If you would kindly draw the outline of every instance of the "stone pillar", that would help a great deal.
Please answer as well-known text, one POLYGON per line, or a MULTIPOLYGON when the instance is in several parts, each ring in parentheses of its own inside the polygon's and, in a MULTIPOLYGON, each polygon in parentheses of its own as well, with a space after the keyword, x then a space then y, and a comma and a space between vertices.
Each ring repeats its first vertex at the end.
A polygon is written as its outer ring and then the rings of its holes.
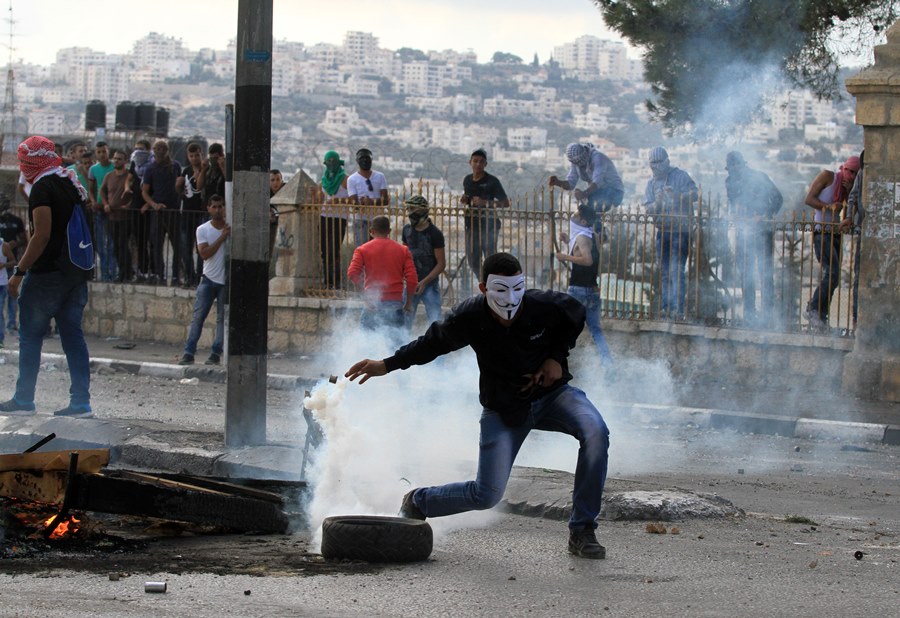
POLYGON ((319 246, 319 229, 320 209, 311 197, 316 193, 317 184, 301 169, 291 179, 269 202, 279 210, 279 223, 273 255, 275 262, 275 277, 269 282, 269 295, 282 296, 297 296, 306 288, 322 286, 322 267, 319 246))
POLYGON ((854 349, 845 359, 843 385, 846 392, 863 398, 894 402, 900 401, 900 22, 896 22, 887 32, 887 44, 875 47, 875 64, 846 81, 847 90, 857 98, 856 122, 864 127, 865 167, 863 202, 867 213, 863 228, 859 298, 859 319, 854 349))

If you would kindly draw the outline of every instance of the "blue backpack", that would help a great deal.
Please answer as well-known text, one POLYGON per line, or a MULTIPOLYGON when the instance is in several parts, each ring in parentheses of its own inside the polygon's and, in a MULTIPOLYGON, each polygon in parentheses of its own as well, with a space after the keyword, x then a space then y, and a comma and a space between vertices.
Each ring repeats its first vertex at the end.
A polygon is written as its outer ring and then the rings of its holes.
POLYGON ((94 267, 94 254, 90 230, 81 203, 76 202, 73 206, 72 211, 66 230, 66 246, 64 250, 68 260, 62 259, 62 266, 69 266, 66 261, 76 268, 82 271, 91 271, 94 267))

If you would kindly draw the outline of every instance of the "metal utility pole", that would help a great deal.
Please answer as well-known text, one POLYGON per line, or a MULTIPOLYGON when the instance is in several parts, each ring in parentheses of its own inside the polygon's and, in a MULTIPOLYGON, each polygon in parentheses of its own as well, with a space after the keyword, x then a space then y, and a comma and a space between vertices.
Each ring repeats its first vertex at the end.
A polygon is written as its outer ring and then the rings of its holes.
POLYGON ((273 26, 273 0, 239 0, 238 13, 234 141, 232 231, 229 287, 225 442, 229 447, 262 444, 266 442, 267 333, 269 236, 269 171, 271 151, 271 109, 273 26))
MULTIPOLYGON (((15 99, 15 76, 13 67, 14 49, 13 43, 14 33, 13 4, 10 0, 7 21, 9 25, 9 35, 8 50, 9 54, 4 102, 0 124, 0 162, 2 162, 8 136, 12 138, 12 142, 16 142, 15 137, 16 108, 15 99)), ((13 148, 17 147, 18 143, 14 143, 13 148)))

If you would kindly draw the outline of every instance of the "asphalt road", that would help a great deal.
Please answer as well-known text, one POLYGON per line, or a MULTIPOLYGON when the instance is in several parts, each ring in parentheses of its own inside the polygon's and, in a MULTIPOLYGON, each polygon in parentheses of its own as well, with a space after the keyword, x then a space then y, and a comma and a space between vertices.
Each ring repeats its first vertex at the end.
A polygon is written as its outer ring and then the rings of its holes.
MULTIPOLYGON (((305 574, 260 568, 256 575, 210 572, 134 572, 117 582, 108 581, 102 563, 88 573, 55 568, 11 576, 0 562, 0 616, 308 616, 843 616, 889 616, 900 606, 900 504, 897 480, 900 447, 859 445, 634 425, 626 418, 609 418, 613 432, 610 471, 616 485, 633 489, 673 487, 722 495, 747 512, 745 517, 723 520, 690 520, 668 523, 680 527, 680 534, 648 534, 642 522, 602 522, 599 533, 610 557, 604 561, 585 561, 567 555, 565 523, 498 513, 436 521, 436 548, 430 560, 421 564, 305 574), (144 594, 144 581, 168 580, 167 594, 144 594), (788 514, 807 518, 816 524, 786 522, 788 514)), ((225 387, 206 383, 185 385, 175 381, 106 374, 92 376, 98 417, 147 418, 207 429, 221 428, 225 387)), ((570 469, 574 459, 575 442, 555 436, 538 435, 522 453, 521 464, 570 469)), ((269 435, 299 439, 302 432, 296 418, 299 394, 271 391, 269 435)), ((39 401, 42 411, 66 404, 66 373, 46 370, 41 373, 39 401)), ((0 390, 12 389, 16 367, 0 365, 0 390)), ((209 538, 210 545, 220 544, 223 564, 228 564, 233 547, 223 539, 209 538)), ((442 436, 425 433, 421 437, 426 444, 439 445, 442 436)), ((271 551, 292 552, 289 542, 271 551)))

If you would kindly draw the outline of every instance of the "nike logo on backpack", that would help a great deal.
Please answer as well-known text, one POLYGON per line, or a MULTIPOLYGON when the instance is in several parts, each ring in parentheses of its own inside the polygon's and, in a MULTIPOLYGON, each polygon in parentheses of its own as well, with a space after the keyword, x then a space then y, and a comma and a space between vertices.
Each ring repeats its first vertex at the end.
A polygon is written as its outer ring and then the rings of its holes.
POLYGON ((91 243, 89 243, 85 244, 84 241, 80 241, 78 247, 81 249, 86 249, 90 247, 91 245, 91 243))

